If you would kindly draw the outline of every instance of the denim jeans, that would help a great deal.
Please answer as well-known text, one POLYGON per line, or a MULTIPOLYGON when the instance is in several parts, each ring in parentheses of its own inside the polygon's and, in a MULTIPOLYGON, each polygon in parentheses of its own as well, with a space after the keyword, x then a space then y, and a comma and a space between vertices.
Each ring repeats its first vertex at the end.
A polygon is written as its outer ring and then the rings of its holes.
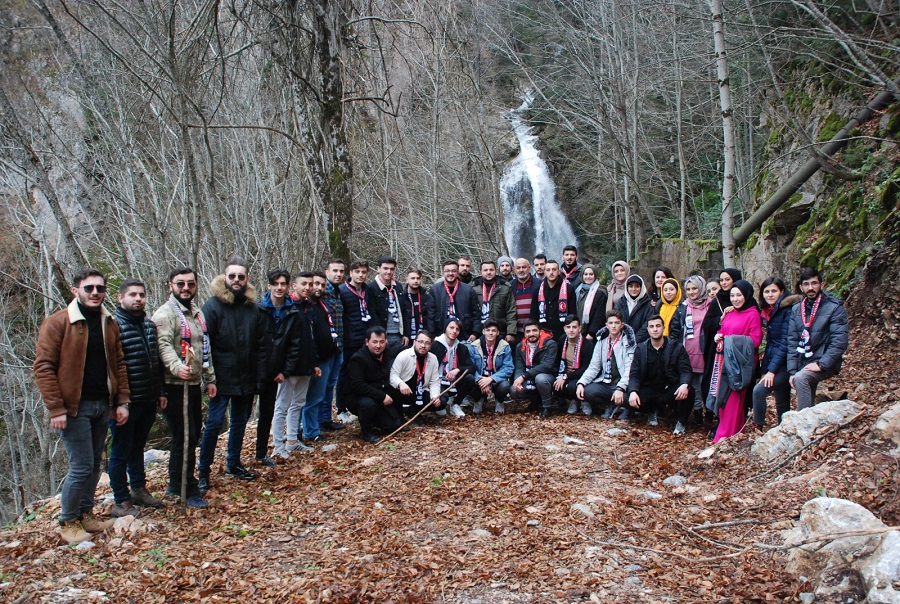
MULTIPOLYGON (((323 423, 332 421, 333 417, 333 405, 335 389, 339 379, 344 357, 342 350, 334 355, 325 364, 330 364, 329 376, 323 398, 323 403, 318 406, 319 410, 319 426, 323 423)), ((326 368, 320 365, 324 375, 326 368)))
MULTIPOLYGON (((168 403, 164 412, 171 434, 170 456, 168 469, 169 477, 168 491, 180 494, 184 453, 184 386, 168 384, 165 386, 168 403)), ((197 478, 194 473, 196 450, 201 431, 202 405, 201 385, 188 385, 188 452, 186 485, 188 498, 200 494, 197 478)))
POLYGON ((214 459, 215 450, 224 419, 227 407, 231 404, 231 411, 226 463, 228 467, 240 465, 240 457, 243 440, 254 396, 250 395, 235 396, 219 395, 209 400, 208 413, 201 440, 198 473, 202 475, 208 475, 214 459))
POLYGON ((156 403, 131 403, 128 421, 123 426, 117 426, 115 420, 110 420, 109 424, 112 436, 112 442, 109 455, 108 472, 115 502, 120 503, 131 500, 129 489, 129 481, 132 490, 144 488, 146 484, 143 455, 145 446, 156 417, 156 403))
POLYGON ((285 446, 286 440, 297 441, 302 412, 306 402, 308 389, 310 382, 310 376, 289 376, 279 387, 276 399, 272 426, 273 446, 276 451, 285 446))
POLYGON ((100 468, 110 416, 110 408, 108 400, 83 400, 79 402, 78 414, 74 417, 68 416, 66 429, 57 432, 63 441, 69 461, 69 469, 62 485, 60 522, 81 518, 82 514, 91 512, 94 506, 94 496, 101 472, 100 468))
POLYGON ((789 380, 790 376, 786 370, 774 375, 772 387, 765 387, 761 381, 754 386, 752 393, 753 411, 753 423, 758 426, 764 426, 767 407, 767 398, 770 393, 774 393, 779 424, 784 413, 790 410, 790 387, 789 380))
MULTIPOLYGON (((340 364, 335 365, 334 356, 319 363, 322 375, 318 377, 311 377, 307 393, 306 403, 302 411, 302 429, 303 437, 309 439, 320 435, 320 423, 331 421, 332 417, 331 408, 331 399, 327 397, 329 390, 328 386, 331 381, 332 373, 339 371, 340 364), (323 414, 323 407, 326 408, 323 414)), ((333 384, 331 390, 333 394, 333 384)))

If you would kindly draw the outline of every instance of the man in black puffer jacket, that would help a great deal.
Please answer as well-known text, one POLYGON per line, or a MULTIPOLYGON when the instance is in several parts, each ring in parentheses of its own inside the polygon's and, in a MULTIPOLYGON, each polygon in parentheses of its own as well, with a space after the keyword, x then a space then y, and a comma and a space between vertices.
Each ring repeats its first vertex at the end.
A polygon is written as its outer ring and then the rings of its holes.
POLYGON ((134 515, 137 511, 133 504, 157 508, 161 506, 161 501, 153 497, 146 488, 143 453, 151 429, 155 420, 157 404, 162 408, 166 407, 167 400, 164 392, 163 369, 159 359, 156 324, 145 314, 146 290, 144 283, 135 279, 127 279, 120 285, 115 318, 118 324, 128 379, 132 393, 129 420, 121 426, 110 420, 112 439, 108 470, 115 503, 111 511, 113 517, 134 515))

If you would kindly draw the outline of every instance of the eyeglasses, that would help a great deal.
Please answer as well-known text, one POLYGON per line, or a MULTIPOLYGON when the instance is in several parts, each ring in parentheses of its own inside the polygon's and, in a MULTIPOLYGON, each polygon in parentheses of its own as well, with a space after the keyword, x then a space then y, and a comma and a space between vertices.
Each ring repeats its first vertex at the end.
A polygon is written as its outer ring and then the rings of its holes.
POLYGON ((197 284, 196 281, 176 281, 172 283, 176 288, 181 289, 187 288, 191 289, 195 288, 197 284))
POLYGON ((239 281, 243 281, 247 279, 247 275, 245 274, 237 274, 234 273, 226 275, 228 279, 233 281, 235 280, 239 281))
POLYGON ((94 293, 96 288, 97 293, 103 294, 107 292, 107 285, 97 285, 90 284, 82 286, 82 287, 85 292, 89 294, 94 293))

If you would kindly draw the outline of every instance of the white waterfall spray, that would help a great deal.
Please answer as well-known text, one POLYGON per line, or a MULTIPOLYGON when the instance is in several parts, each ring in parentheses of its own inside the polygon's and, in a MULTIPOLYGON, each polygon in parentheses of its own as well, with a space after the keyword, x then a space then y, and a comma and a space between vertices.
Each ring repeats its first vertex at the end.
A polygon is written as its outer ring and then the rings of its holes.
POLYGON ((543 252, 550 258, 559 258, 563 247, 568 244, 577 245, 574 233, 555 198, 555 185, 537 148, 538 139, 522 116, 534 100, 531 92, 525 94, 521 107, 505 115, 514 129, 520 148, 520 154, 510 162, 505 169, 500 182, 501 197, 504 213, 504 233, 510 254, 513 258, 524 257, 530 260, 536 253, 543 252))

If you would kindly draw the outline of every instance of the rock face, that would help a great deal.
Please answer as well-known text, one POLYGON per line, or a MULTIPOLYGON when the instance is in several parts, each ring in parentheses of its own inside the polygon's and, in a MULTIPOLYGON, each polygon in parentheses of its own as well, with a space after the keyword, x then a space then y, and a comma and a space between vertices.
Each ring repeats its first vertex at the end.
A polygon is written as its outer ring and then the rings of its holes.
MULTIPOLYGON (((881 604, 900 604, 900 592, 894 586, 900 579, 900 531, 888 531, 875 534, 841 538, 803 545, 790 550, 786 570, 791 573, 808 577, 816 586, 815 601, 832 602, 867 602, 881 604)), ((786 533, 785 545, 790 546, 818 537, 833 535, 852 531, 879 530, 887 527, 864 507, 846 500, 822 497, 808 501, 802 508, 799 525, 786 533)))
POLYGON ((895 444, 900 445, 900 402, 880 415, 873 426, 872 431, 877 438, 893 441, 895 444))
POLYGON ((851 400, 841 400, 821 403, 801 411, 791 411, 784 414, 782 423, 757 439, 750 451, 767 462, 783 455, 794 453, 799 450, 813 439, 820 428, 831 425, 844 425, 861 411, 861 407, 851 400))

